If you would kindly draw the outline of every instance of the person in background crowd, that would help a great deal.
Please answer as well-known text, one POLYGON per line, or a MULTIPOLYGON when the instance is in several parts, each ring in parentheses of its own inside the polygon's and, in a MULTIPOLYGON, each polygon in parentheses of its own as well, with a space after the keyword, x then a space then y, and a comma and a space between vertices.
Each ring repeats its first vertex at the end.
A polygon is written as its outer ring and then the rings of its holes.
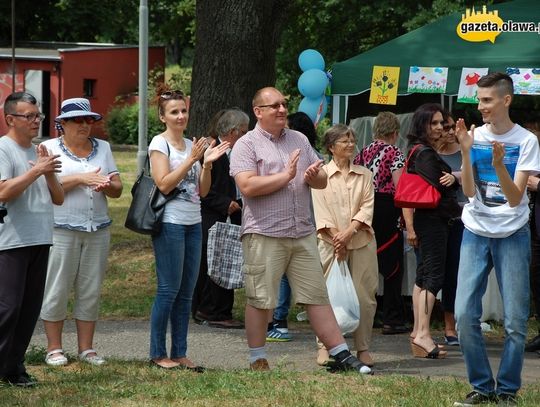
POLYGON ((411 348, 413 356, 426 358, 439 359, 446 357, 447 352, 436 345, 430 333, 430 320, 436 297, 444 282, 447 243, 451 220, 459 215, 460 210, 456 197, 456 190, 459 186, 456 177, 452 175, 450 166, 441 159, 436 150, 442 139, 444 119, 442 107, 438 104, 429 103, 420 106, 415 112, 412 119, 411 133, 408 137, 410 146, 415 149, 408 162, 409 170, 419 175, 425 180, 438 189, 441 194, 441 198, 437 207, 432 209, 415 209, 413 219, 413 225, 410 224, 410 218, 405 215, 407 230, 407 239, 410 246, 419 248, 420 256, 420 261, 418 265, 413 293, 414 326, 411 335, 411 348))
POLYGON ((286 272, 296 301, 306 306, 311 325, 333 358, 332 370, 352 370, 362 374, 368 374, 372 371, 351 354, 338 326, 329 301, 318 253, 315 232, 309 209, 310 188, 321 189, 327 186, 327 174, 319 168, 322 163, 317 157, 305 136, 293 130, 286 129, 287 115, 287 102, 281 92, 270 86, 256 92, 252 103, 257 125, 237 142, 231 156, 231 172, 243 196, 242 242, 244 258, 243 270, 246 278, 246 331, 250 355, 250 369, 255 370, 269 370, 265 347, 267 326, 271 310, 275 309, 281 276, 286 272))
POLYGON ((64 205, 54 208, 54 222, 53 245, 50 252, 44 298, 41 313, 48 344, 45 362, 51 366, 62 366, 68 363, 62 347, 62 334, 70 291, 74 288, 74 301, 73 316, 76 322, 79 359, 96 366, 105 363, 105 359, 97 354, 93 347, 93 339, 99 312, 100 292, 106 269, 110 243, 110 226, 112 222, 108 214, 107 198, 119 198, 122 191, 122 183, 108 142, 91 137, 92 124, 103 117, 99 114, 92 112, 88 98, 70 98, 62 102, 60 115, 55 119, 60 129, 60 137, 48 140, 43 143, 53 154, 59 155, 62 165, 60 177, 65 193, 64 205))
POLYGON ((169 90, 161 86, 158 89, 158 113, 161 121, 166 127, 165 131, 153 138, 148 148, 153 179, 162 193, 169 194, 175 187, 180 189, 178 195, 166 204, 162 220, 162 230, 152 237, 156 266, 157 281, 158 287, 151 315, 150 359, 155 366, 166 369, 182 368, 199 372, 205 370, 187 358, 187 336, 192 297, 200 267, 202 239, 200 197, 206 196, 210 188, 212 163, 227 151, 230 143, 224 142, 214 148, 215 140, 208 145, 206 138, 192 141, 184 137, 189 115, 185 96, 181 91, 169 90), (170 321, 171 327, 171 346, 170 357, 167 356, 165 335, 170 321), (198 163, 203 158, 203 164, 198 163))
POLYGON ((202 254, 199 275, 193 298, 192 308, 193 316, 196 322, 207 325, 222 328, 240 329, 244 327, 243 323, 232 318, 232 310, 234 303, 234 290, 222 288, 208 277, 207 251, 208 231, 216 222, 226 222, 228 217, 233 224, 240 225, 242 201, 233 179, 229 174, 229 155, 237 140, 247 132, 249 123, 249 118, 246 113, 238 109, 227 109, 219 111, 211 122, 215 123, 208 133, 216 140, 216 146, 225 141, 230 143, 230 149, 213 163, 211 174, 211 184, 209 192, 201 201, 202 229, 202 254))
MULTIPOLYGON (((459 346, 454 315, 454 310, 461 245, 463 230, 463 223, 460 215, 453 218, 451 221, 446 251, 447 250, 444 280, 442 291, 442 307, 444 312, 445 332, 445 343, 450 346, 459 346)), ((443 136, 437 150, 440 157, 452 168, 452 175, 454 175, 459 183, 461 182, 461 167, 462 163, 460 146, 456 139, 455 130, 455 122, 450 113, 444 110, 443 136)), ((458 203, 461 209, 469 200, 463 193, 460 186, 456 192, 458 203)))
POLYGON ((390 112, 380 112, 376 117, 373 127, 374 142, 363 148, 354 160, 354 164, 362 165, 373 172, 373 180, 375 192, 375 201, 373 219, 373 227, 377 244, 378 269, 384 280, 383 311, 383 334, 400 334, 409 332, 409 328, 405 325, 404 306, 401 292, 403 276, 403 235, 400 225, 401 209, 394 206, 394 199, 395 189, 404 167, 404 156, 395 144, 399 136, 400 124, 396 115, 390 112))
POLYGON ((462 241, 455 309, 459 339, 467 370, 469 381, 473 389, 463 400, 455 402, 455 406, 494 403, 516 404, 516 393, 520 388, 530 304, 529 270, 531 257, 528 198, 525 192, 529 176, 540 172, 540 151, 537 136, 511 121, 509 111, 513 98, 513 80, 506 73, 494 72, 482 77, 477 84, 478 109, 485 124, 477 129, 472 126, 469 133, 462 118, 457 121, 456 129, 462 155, 462 186, 464 194, 472 199, 463 209, 462 218, 465 228, 462 241), (482 314, 482 298, 486 290, 488 276, 493 267, 495 272, 503 303, 505 336, 503 352, 496 380, 493 376, 480 326, 480 318, 482 314))
MULTIPOLYGON (((354 340, 358 360, 371 368, 374 363, 369 351, 377 303, 375 297, 378 285, 378 270, 375 235, 371 226, 373 217, 374 197, 373 174, 367 168, 352 163, 356 145, 355 135, 351 128, 341 123, 328 128, 324 136, 324 146, 333 159, 322 168, 328 175, 328 183, 325 189, 316 189, 312 190, 319 250, 323 269, 327 277, 335 259, 346 262, 349 268, 360 306, 360 324, 354 332, 354 340)), ((319 343, 317 362, 322 365, 327 363, 329 356, 323 344, 319 343)))
MULTIPOLYGON (((291 301, 291 289, 286 275, 284 274, 281 279, 277 306, 274 311, 272 320, 269 323, 267 331, 267 341, 272 342, 285 342, 290 341, 292 337, 288 329, 288 317, 291 301)), ((321 159, 323 158, 321 154, 315 148, 317 137, 315 126, 309 116, 305 113, 301 111, 287 115, 287 128, 298 131, 306 136, 316 155, 321 159)))
MULTIPOLYGON (((530 194, 531 218, 530 217, 531 239, 531 253, 530 280, 534 311, 537 321, 540 321, 540 198, 539 187, 540 179, 538 175, 530 175, 527 182, 527 187, 530 194)), ((530 352, 536 352, 540 355, 540 326, 539 326, 537 335, 528 342, 525 347, 525 351, 530 352)), ((534 134, 540 139, 540 121, 524 123, 524 127, 534 134)))
POLYGON ((27 92, 14 92, 7 97, 4 104, 4 117, 9 130, 0 140, 0 223, 0 380, 11 385, 26 387, 34 386, 38 381, 28 374, 24 365, 25 353, 29 344, 38 318, 43 296, 49 252, 52 243, 53 225, 53 204, 62 205, 64 198, 64 191, 56 175, 61 170, 61 163, 57 155, 50 154, 44 145, 33 146, 32 139, 38 136, 40 125, 45 116, 40 112, 36 98, 27 92))

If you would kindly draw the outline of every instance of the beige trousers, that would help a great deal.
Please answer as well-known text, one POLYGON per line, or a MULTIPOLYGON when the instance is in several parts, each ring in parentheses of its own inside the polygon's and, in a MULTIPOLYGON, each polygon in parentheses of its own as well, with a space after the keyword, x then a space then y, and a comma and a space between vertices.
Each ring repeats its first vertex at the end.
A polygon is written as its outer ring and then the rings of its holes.
MULTIPOLYGON (((360 304, 360 325, 354 333, 354 344, 357 351, 363 351, 368 350, 371 341, 373 325, 377 304, 375 296, 378 288, 378 267, 376 251, 376 241, 373 239, 368 245, 359 249, 349 250, 347 262, 360 304)), ((319 240, 318 244, 323 270, 326 277, 335 258, 333 246, 323 240, 319 240)), ((318 340, 319 349, 323 346, 318 340)))

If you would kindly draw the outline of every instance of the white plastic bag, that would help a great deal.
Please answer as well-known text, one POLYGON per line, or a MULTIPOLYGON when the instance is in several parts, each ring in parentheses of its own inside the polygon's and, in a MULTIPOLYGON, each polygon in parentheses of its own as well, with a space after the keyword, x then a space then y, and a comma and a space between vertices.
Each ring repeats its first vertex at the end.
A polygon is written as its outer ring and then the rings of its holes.
POLYGON ((337 257, 333 262, 330 270, 327 276, 326 282, 330 303, 334 312, 337 321, 342 333, 344 334, 352 332, 356 330, 359 324, 360 318, 360 306, 354 285, 346 262, 337 260, 337 257))

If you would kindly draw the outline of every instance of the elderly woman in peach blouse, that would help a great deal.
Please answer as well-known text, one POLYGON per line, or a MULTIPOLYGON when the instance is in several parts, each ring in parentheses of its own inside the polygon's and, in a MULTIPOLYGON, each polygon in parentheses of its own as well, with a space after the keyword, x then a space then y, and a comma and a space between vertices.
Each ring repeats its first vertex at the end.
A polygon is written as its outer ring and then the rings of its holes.
MULTIPOLYGON (((339 124, 328 129, 324 136, 324 146, 333 159, 323 167, 328 175, 328 184, 324 190, 312 190, 316 226, 318 235, 318 243, 323 269, 327 275, 335 258, 346 261, 352 277, 360 305, 360 324, 354 333, 354 341, 358 359, 369 367, 373 366, 373 360, 369 352, 373 322, 376 310, 376 293, 378 285, 378 270, 374 232, 371 226, 374 206, 374 189, 371 171, 362 166, 353 164, 352 160, 355 153, 356 142, 354 132, 347 126, 339 124)), ((320 342, 317 363, 325 364, 329 356, 320 342)))

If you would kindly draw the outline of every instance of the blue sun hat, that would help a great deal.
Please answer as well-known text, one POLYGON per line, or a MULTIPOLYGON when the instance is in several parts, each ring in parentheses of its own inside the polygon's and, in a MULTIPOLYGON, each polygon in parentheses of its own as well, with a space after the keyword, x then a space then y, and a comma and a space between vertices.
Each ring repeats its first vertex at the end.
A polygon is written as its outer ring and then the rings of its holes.
POLYGON ((102 116, 99 114, 91 111, 91 106, 89 100, 85 98, 71 98, 63 101, 61 105, 61 114, 55 118, 55 122, 59 123, 61 120, 65 120, 76 117, 83 117, 88 116, 92 117, 97 121, 102 119, 102 116))

